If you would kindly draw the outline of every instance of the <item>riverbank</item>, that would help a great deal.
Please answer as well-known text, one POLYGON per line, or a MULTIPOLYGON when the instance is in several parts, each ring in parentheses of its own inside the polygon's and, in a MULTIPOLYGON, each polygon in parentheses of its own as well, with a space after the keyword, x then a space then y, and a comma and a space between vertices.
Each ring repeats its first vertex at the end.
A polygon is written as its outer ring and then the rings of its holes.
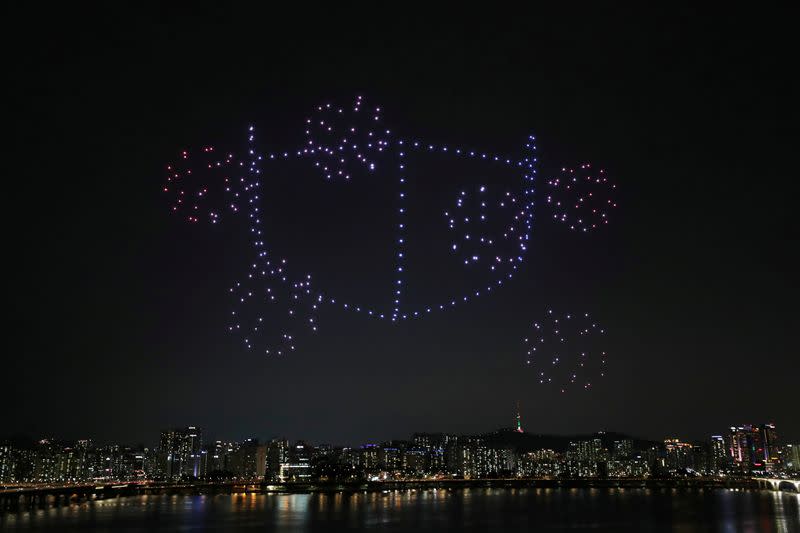
POLYGON ((577 479, 460 479, 332 482, 284 483, 244 482, 206 483, 202 482, 173 484, 155 483, 130 483, 48 486, 6 487, 0 491, 0 511, 9 511, 27 507, 40 507, 84 501, 99 500, 123 496, 171 494, 185 495, 259 493, 292 494, 378 492, 440 490, 454 491, 474 488, 519 489, 573 489, 586 488, 607 489, 611 488, 628 489, 698 489, 702 488, 759 489, 756 479, 742 478, 611 479, 577 479))

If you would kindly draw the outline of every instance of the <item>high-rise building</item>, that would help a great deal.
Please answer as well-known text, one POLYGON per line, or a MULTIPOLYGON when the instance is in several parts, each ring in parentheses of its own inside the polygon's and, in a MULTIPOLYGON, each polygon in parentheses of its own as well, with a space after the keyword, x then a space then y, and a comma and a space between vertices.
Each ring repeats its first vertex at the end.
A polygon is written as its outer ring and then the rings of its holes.
POLYGON ((163 479, 164 477, 160 470, 161 465, 159 451, 156 447, 145 449, 145 472, 147 479, 163 479))
POLYGON ((784 463, 787 470, 795 472, 800 472, 800 443, 795 444, 789 444, 784 447, 784 463))
POLYGON ((366 472, 373 472, 378 470, 379 464, 379 447, 375 444, 365 444, 361 446, 360 465, 366 472))
POLYGON ((666 450, 665 463, 666 468, 672 471, 686 469, 695 469, 694 454, 694 448, 691 444, 684 442, 676 438, 671 439, 665 439, 664 444, 666 450))
POLYGON ((0 483, 10 483, 14 481, 14 472, 13 449, 9 444, 0 444, 0 483))
POLYGON ((780 464, 779 446, 776 429, 774 423, 767 423, 759 426, 750 424, 731 427, 729 449, 732 460, 739 469, 747 471, 760 471, 772 470, 780 464))
POLYGON ((188 476, 197 478, 200 474, 200 469, 202 445, 202 431, 198 427, 190 426, 186 428, 184 444, 184 453, 188 455, 189 460, 185 465, 183 473, 188 476))
POLYGON ((612 458, 615 460, 626 460, 631 458, 633 451, 633 441, 629 439, 615 440, 613 444, 612 458))
POLYGON ((477 436, 460 436, 449 442, 445 452, 446 468, 450 473, 466 478, 478 478, 496 474, 501 470, 503 458, 501 453, 497 450, 488 446, 484 438, 477 436))
POLYGON ((566 455, 569 474, 575 477, 595 477, 601 474, 601 471, 607 458, 607 450, 603 447, 601 438, 597 438, 589 440, 570 441, 566 455))
POLYGON ((444 472, 446 469, 446 449, 442 447, 436 447, 431 449, 428 451, 429 461, 429 471, 435 474, 444 472))
POLYGON ((535 451, 526 453, 520 456, 517 469, 518 475, 525 477, 538 477, 549 478, 556 477, 559 473, 560 455, 552 449, 541 449, 535 451))
POLYGON ((308 481, 311 477, 311 459, 313 452, 312 446, 303 441, 297 441, 294 445, 289 448, 289 462, 281 465, 280 470, 279 477, 281 481, 308 481))
POLYGON ((398 471, 402 469, 402 452, 400 448, 392 446, 381 446, 378 451, 378 462, 381 469, 388 471, 398 471))
POLYGON ((237 453, 240 443, 217 440, 214 445, 209 447, 207 451, 207 465, 205 471, 207 475, 220 476, 226 476, 233 475, 233 456, 237 453))
POLYGON ((492 471, 500 475, 505 476, 516 475, 518 471, 518 464, 516 451, 512 448, 508 447, 505 447, 496 449, 497 464, 496 469, 492 471))
POLYGON ((724 437, 720 435, 711 436, 710 466, 712 471, 718 472, 726 470, 730 462, 730 456, 727 452, 724 437))
POLYGON ((449 443, 445 451, 447 470, 454 475, 468 478, 473 476, 473 466, 474 462, 472 457, 473 451, 473 447, 468 444, 465 437, 460 437, 449 443))
POLYGON ((598 438, 589 440, 573 441, 570 442, 567 454, 567 458, 572 460, 595 463, 601 461, 606 460, 607 453, 602 444, 602 440, 598 438))
POLYGON ((174 480, 183 477, 199 477, 201 473, 202 451, 202 430, 195 426, 189 426, 185 428, 170 430, 162 432, 159 447, 160 470, 164 478, 174 480))
POLYGON ((650 469, 646 459, 639 457, 625 460, 613 460, 608 462, 607 475, 612 478, 639 478, 649 476, 650 469))
POLYGON ((774 423, 765 423, 761 425, 761 431, 763 450, 763 459, 766 470, 773 470, 779 468, 780 464, 779 442, 775 425, 774 423))
POLYGON ((13 470, 12 479, 16 482, 21 482, 34 481, 33 474, 33 467, 35 460, 36 453, 35 450, 20 448, 12 448, 12 458, 13 470))
POLYGON ((265 470, 265 478, 270 481, 275 481, 279 480, 282 466, 289 462, 289 446, 288 441, 284 438, 277 438, 272 440, 267 444, 265 470))
POLYGON ((256 452, 256 477, 262 479, 266 476, 267 457, 267 444, 262 444, 257 447, 256 452))
POLYGON ((182 464, 182 457, 179 452, 180 446, 180 432, 177 430, 168 430, 161 433, 159 445, 159 461, 160 465, 159 470, 161 474, 164 478, 169 480, 179 478, 182 464))
POLYGON ((352 473, 360 469, 360 449, 346 448, 341 449, 337 463, 341 465, 346 472, 352 473))
POLYGON ((37 483, 49 483, 58 481, 57 470, 57 444, 50 439, 41 439, 36 445, 34 450, 32 470, 32 480, 37 483))
POLYGON ((734 464, 739 468, 749 470, 752 463, 753 457, 751 442, 752 430, 752 426, 733 426, 730 428, 729 443, 729 449, 731 458, 734 464))
POLYGON ((694 442, 691 449, 693 468, 697 473, 706 474, 713 470, 713 458, 711 449, 709 443, 705 442, 694 442))
POLYGON ((334 454, 334 450, 333 446, 327 443, 322 443, 313 448, 313 455, 312 459, 314 459, 331 456, 334 454))
POLYGON ((240 479, 251 479, 256 477, 258 469, 257 460, 258 450, 259 444, 257 439, 253 438, 247 438, 236 446, 234 451, 228 456, 229 460, 230 472, 236 477, 240 479))
POLYGON ((429 470, 430 456, 427 449, 420 447, 410 447, 403 450, 403 469, 406 473, 414 475, 420 475, 429 470))
POLYGON ((415 447, 427 450, 429 461, 429 471, 432 473, 443 473, 446 469, 446 450, 448 443, 455 439, 453 436, 441 433, 415 433, 412 437, 412 442, 415 447))

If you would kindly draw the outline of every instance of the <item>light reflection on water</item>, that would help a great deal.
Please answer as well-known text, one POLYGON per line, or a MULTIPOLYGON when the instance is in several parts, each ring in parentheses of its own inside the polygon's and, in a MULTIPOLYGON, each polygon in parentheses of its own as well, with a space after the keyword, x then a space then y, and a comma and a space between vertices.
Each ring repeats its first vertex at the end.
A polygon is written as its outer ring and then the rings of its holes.
POLYGON ((28 511, 0 516, 0 528, 9 530, 92 531, 182 531, 205 530, 243 531, 257 528, 263 531, 310 531, 356 529, 380 529, 386 531, 440 531, 448 528, 466 531, 507 531, 583 529, 598 531, 707 531, 800 532, 800 495, 781 492, 714 489, 633 489, 475 488, 453 489, 422 488, 380 492, 296 494, 168 495, 148 495, 110 499, 28 511))

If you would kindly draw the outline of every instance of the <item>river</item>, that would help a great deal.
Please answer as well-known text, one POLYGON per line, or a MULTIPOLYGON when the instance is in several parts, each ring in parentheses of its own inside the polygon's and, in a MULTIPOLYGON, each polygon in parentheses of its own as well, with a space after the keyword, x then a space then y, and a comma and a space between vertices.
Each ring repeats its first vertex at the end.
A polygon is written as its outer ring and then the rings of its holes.
POLYGON ((712 489, 482 488, 417 490, 291 494, 164 495, 147 495, 112 498, 0 515, 0 529, 12 531, 218 531, 343 531, 378 530, 391 532, 464 531, 642 531, 800 532, 800 494, 754 490, 712 489))

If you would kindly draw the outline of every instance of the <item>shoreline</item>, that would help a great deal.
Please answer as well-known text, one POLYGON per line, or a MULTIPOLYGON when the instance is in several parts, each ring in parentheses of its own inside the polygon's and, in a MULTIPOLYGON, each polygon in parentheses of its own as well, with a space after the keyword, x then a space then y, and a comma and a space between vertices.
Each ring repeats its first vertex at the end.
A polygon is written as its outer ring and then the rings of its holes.
POLYGON ((514 479, 466 479, 329 482, 299 482, 285 483, 249 482, 166 484, 152 483, 128 483, 57 486, 53 487, 6 487, 0 490, 0 512, 11 512, 33 507, 48 507, 128 496, 153 495, 285 494, 322 494, 341 493, 348 494, 378 492, 439 490, 454 491, 469 489, 695 489, 765 489, 756 479, 749 478, 649 479, 585 478, 571 479, 514 479))

